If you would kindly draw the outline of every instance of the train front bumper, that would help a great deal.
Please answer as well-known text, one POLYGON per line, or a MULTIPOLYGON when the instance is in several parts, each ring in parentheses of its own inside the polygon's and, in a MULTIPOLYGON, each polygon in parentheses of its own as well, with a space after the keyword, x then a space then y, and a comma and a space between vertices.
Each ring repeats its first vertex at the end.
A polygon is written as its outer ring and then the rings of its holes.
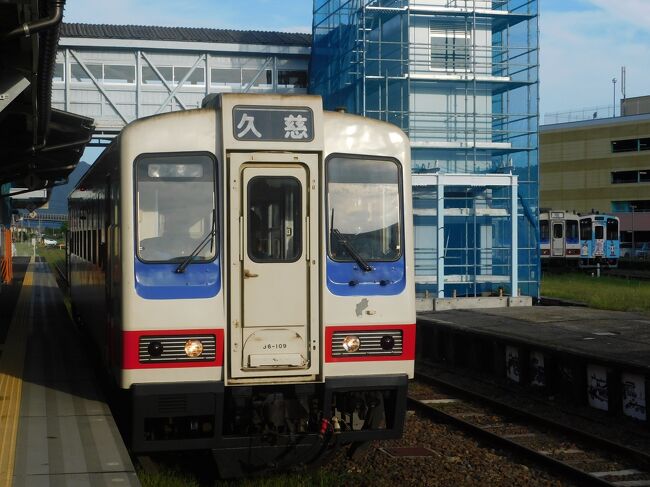
POLYGON ((404 373, 395 375, 355 376, 328 378, 322 383, 279 385, 225 387, 223 382, 136 384, 132 386, 132 449, 136 452, 175 451, 201 449, 210 449, 218 451, 240 451, 269 447, 269 439, 275 447, 306 444, 325 435, 342 443, 401 438, 404 428, 408 377, 404 373))

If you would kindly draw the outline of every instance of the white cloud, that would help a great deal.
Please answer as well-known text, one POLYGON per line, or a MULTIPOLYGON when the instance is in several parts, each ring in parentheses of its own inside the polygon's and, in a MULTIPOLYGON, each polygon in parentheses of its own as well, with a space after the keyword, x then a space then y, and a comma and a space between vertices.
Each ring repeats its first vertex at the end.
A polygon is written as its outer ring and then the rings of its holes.
POLYGON ((614 21, 633 25, 642 30, 650 33, 650 2, 647 0, 587 0, 592 4, 602 10, 607 16, 611 22, 614 21))
MULTIPOLYGON (((637 20, 650 12, 650 2, 646 5, 647 0, 589 0, 592 4, 597 5, 599 9, 571 12, 542 12, 540 19, 541 50, 540 57, 541 73, 540 98, 540 111, 542 115, 546 112, 566 111, 581 108, 612 105, 614 96, 612 82, 614 76, 620 81, 620 69, 624 64, 627 68, 627 97, 650 94, 650 62, 650 22, 646 16, 647 25, 638 26, 644 22, 637 20), (639 11, 633 14, 634 4, 640 4, 639 11), (615 6, 626 6, 614 15, 615 6)), ((616 89, 616 98, 620 98, 620 83, 616 89)))

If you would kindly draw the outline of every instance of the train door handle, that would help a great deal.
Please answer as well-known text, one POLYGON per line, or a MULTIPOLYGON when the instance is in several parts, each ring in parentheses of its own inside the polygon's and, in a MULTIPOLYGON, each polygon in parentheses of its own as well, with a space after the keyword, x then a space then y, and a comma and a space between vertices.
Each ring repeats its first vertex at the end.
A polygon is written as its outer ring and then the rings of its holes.
POLYGON ((250 270, 246 269, 244 271, 244 277, 245 279, 250 278, 255 278, 259 276, 258 274, 253 273, 252 274, 250 270))

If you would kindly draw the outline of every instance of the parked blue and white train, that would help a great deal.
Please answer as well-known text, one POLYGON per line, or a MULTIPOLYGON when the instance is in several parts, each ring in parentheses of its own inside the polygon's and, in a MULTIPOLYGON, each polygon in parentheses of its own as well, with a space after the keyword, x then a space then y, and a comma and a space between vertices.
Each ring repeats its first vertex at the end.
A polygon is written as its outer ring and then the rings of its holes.
POLYGON ((70 214, 69 276, 72 305, 101 352, 105 366, 119 387, 130 392, 132 404, 132 447, 136 452, 212 449, 222 475, 231 477, 263 467, 315 462, 332 443, 357 445, 370 440, 401 437, 405 420, 407 380, 413 376, 415 349, 415 310, 409 141, 403 132, 391 124, 342 113, 323 111, 321 97, 226 94, 208 101, 205 108, 152 116, 129 124, 81 180, 69 198, 70 214))
POLYGON ((617 268, 620 257, 620 225, 619 218, 615 216, 606 214, 592 214, 590 215, 580 215, 580 267, 587 268, 592 268, 598 265, 602 268, 617 268))
POLYGON ((604 268, 616 268, 621 255, 620 248, 619 220, 616 216, 604 214, 581 215, 576 213, 552 210, 540 213, 540 251, 543 264, 554 262, 570 266, 575 265, 582 268, 593 268, 597 266, 604 268))

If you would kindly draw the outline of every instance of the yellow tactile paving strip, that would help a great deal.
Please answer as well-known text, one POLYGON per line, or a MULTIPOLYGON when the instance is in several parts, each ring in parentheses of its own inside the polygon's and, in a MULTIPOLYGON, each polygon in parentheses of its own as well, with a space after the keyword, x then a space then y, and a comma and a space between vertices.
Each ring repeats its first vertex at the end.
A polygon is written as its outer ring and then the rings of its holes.
POLYGON ((25 345, 31 308, 31 300, 33 277, 33 261, 32 259, 25 275, 19 297, 0 358, 0 487, 11 486, 13 481, 13 475, 22 391, 22 378, 25 356, 25 345))

